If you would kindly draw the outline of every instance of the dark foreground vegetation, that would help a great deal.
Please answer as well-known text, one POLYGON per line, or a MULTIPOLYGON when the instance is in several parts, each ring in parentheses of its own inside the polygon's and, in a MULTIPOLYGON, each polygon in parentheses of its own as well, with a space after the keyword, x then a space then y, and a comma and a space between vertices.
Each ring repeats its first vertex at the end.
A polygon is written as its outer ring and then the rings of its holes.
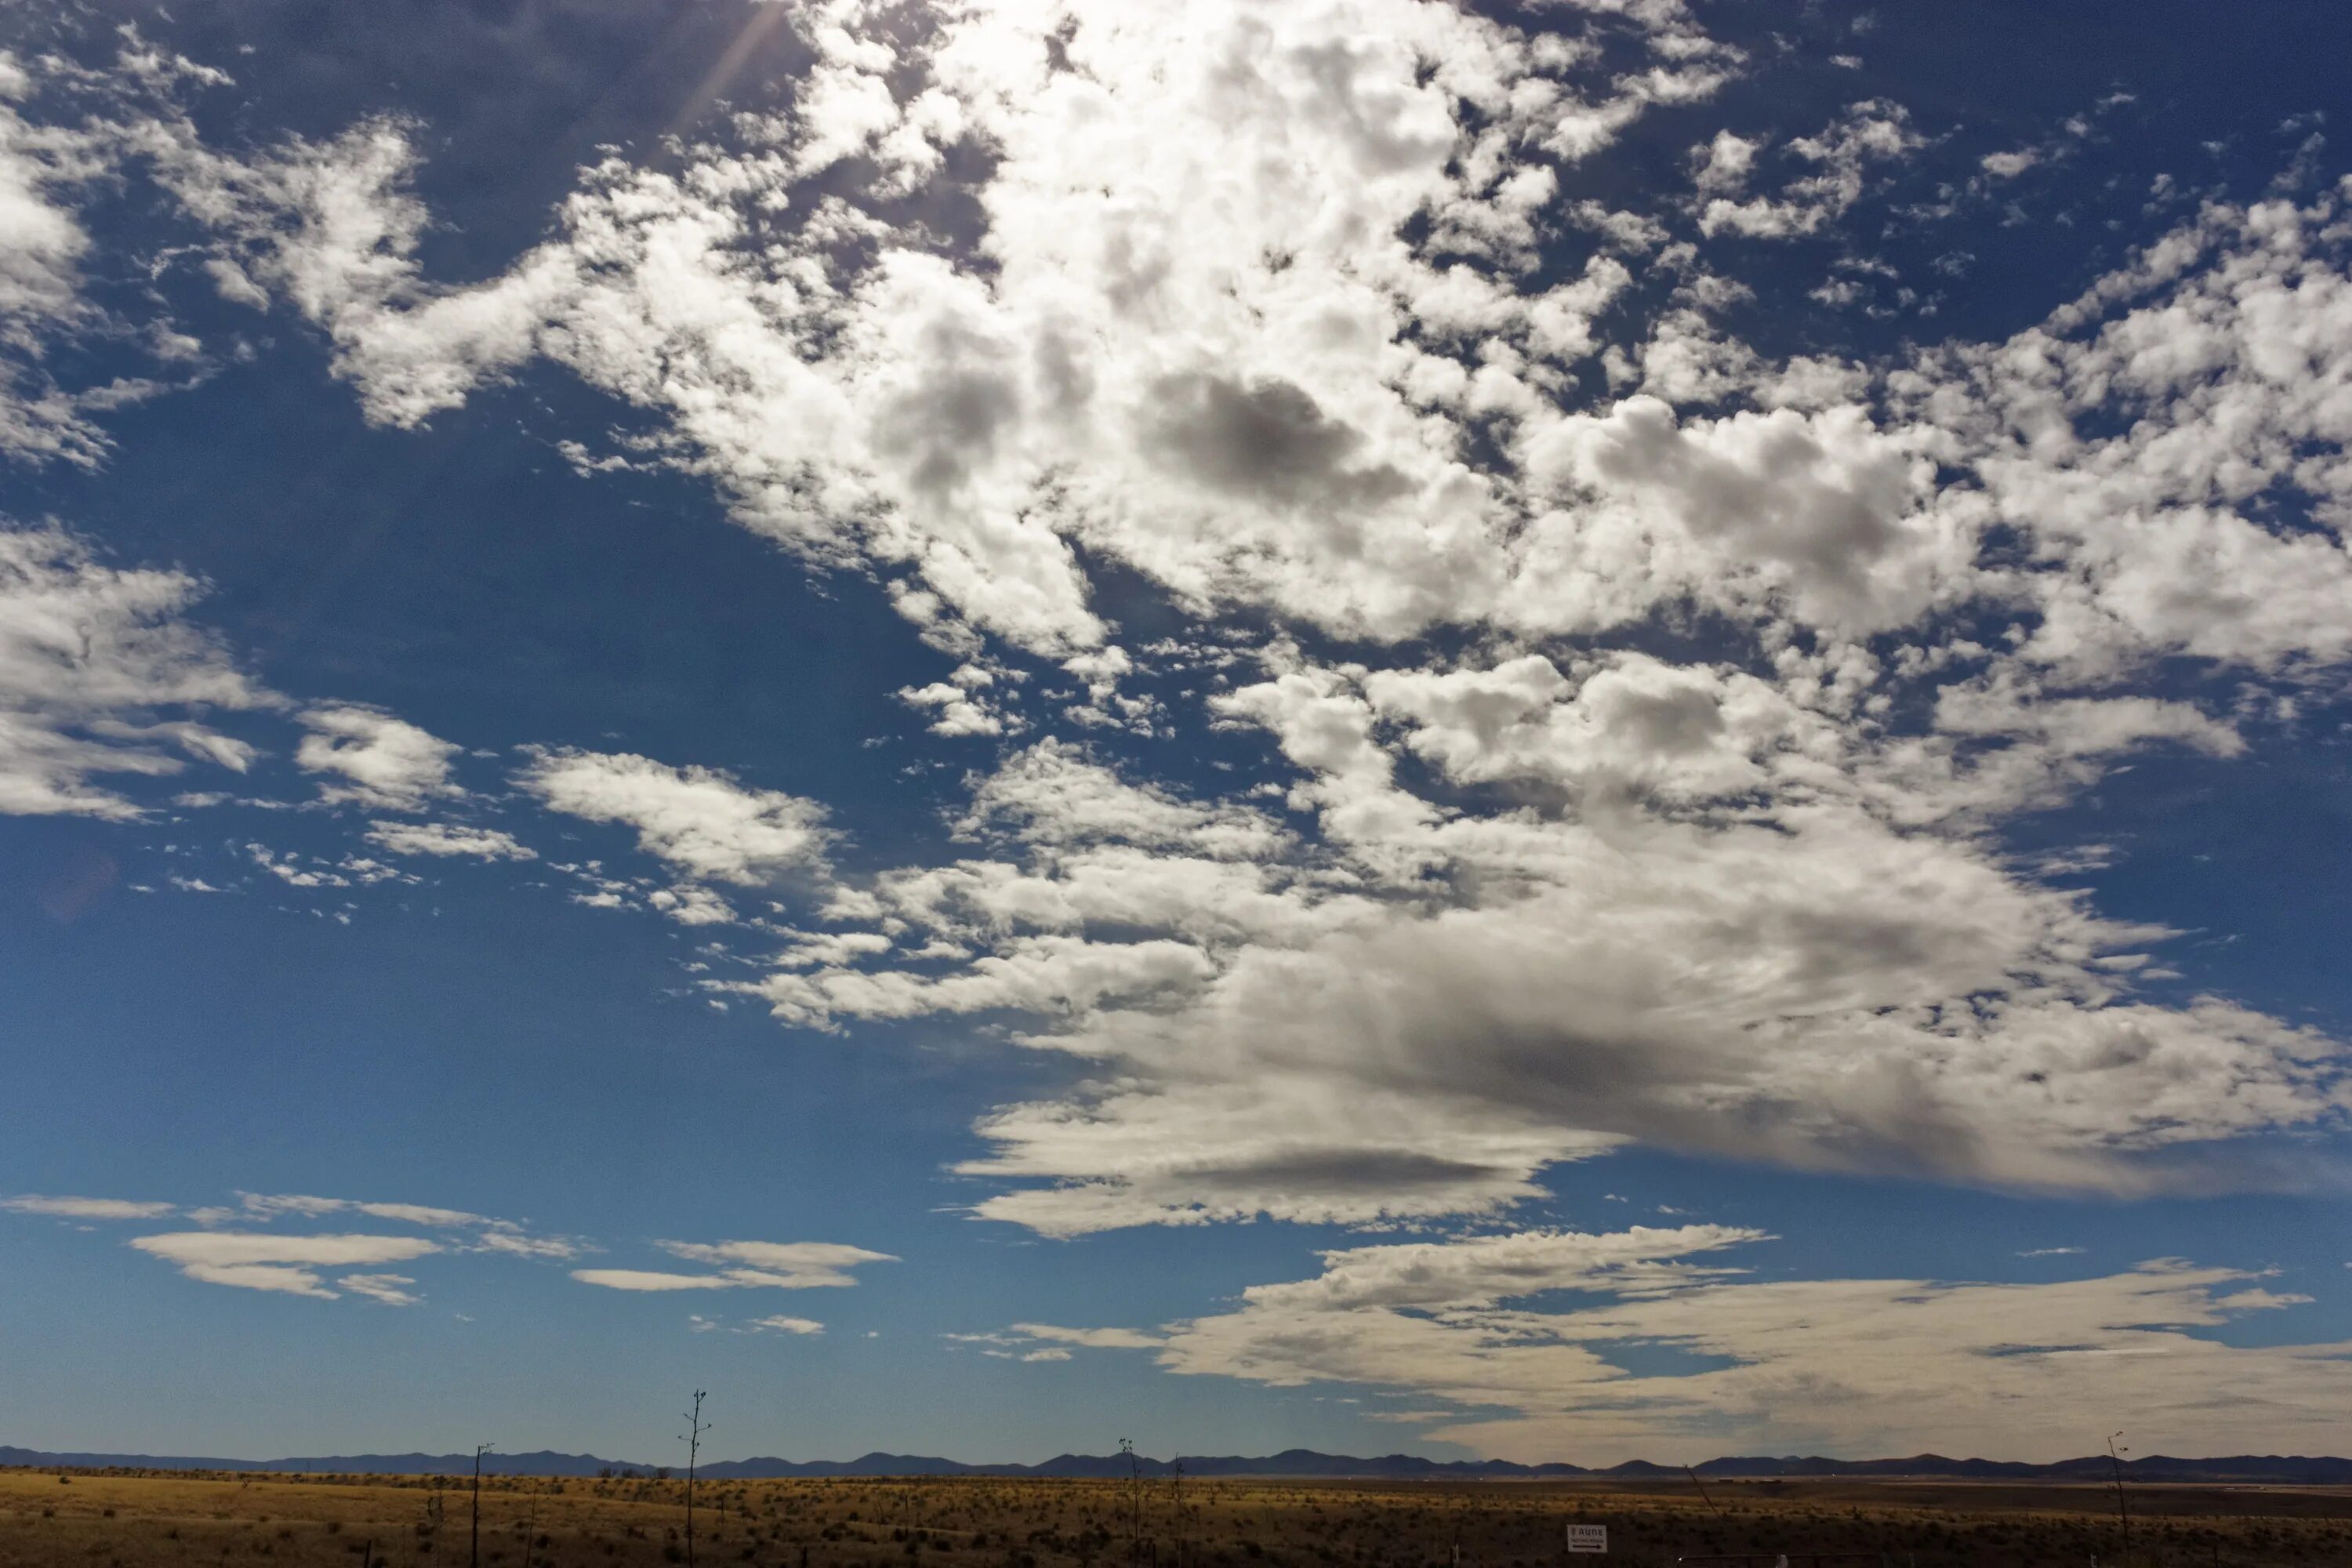
POLYGON ((1435 1483, 1212 1480, 856 1479, 707 1480, 697 1487, 690 1542, 682 1479, 485 1479, 477 1501, 463 1478, 0 1470, 0 1563, 14 1568, 643 1568, 691 1562, 700 1568, 1549 1568, 1758 1552, 1760 1564, 1817 1552, 1880 1553, 1898 1568, 2067 1564, 2139 1568, 2352 1563, 2352 1491, 2320 1487, 2132 1487, 2127 1551, 2112 1489, 2045 1484, 1843 1480, 1707 1481, 1705 1498, 1687 1482, 1435 1483), (1607 1525, 1609 1556, 1570 1558, 1561 1548, 1567 1523, 1607 1525))

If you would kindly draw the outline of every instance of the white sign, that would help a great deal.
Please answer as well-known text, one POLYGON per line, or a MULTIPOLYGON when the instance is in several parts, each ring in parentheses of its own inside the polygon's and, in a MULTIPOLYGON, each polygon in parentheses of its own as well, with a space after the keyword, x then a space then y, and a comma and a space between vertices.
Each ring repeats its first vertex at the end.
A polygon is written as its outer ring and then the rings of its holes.
POLYGON ((1567 1552, 1574 1552, 1607 1553, 1607 1531, 1604 1525, 1570 1523, 1565 1526, 1567 1552))

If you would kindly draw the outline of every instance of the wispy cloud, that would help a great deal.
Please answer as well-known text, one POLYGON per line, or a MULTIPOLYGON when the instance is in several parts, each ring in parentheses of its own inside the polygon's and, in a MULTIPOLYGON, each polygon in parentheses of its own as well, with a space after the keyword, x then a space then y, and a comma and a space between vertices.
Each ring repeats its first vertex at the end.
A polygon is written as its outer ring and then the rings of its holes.
POLYGON ((395 854, 470 858, 487 861, 536 859, 536 853, 502 830, 440 822, 407 823, 380 820, 373 822, 365 837, 371 844, 395 854))
POLYGON ((533 1260, 567 1261, 596 1248, 578 1237, 538 1235, 511 1221, 446 1206, 291 1194, 239 1193, 236 1205, 191 1205, 99 1197, 26 1194, 0 1199, 0 1211, 84 1222, 152 1220, 178 1215, 202 1229, 132 1237, 130 1246, 175 1265, 188 1278, 213 1284, 331 1300, 346 1292, 390 1305, 408 1305, 420 1299, 411 1277, 371 1271, 372 1266, 403 1263, 435 1255, 483 1254, 533 1260), (306 1222, 355 1215, 437 1233, 432 1236, 311 1232, 306 1222), (358 1269, 330 1283, 320 1270, 338 1268, 358 1269))
POLYGON ((423 1298, 406 1288, 415 1284, 415 1279, 396 1274, 383 1273, 379 1274, 352 1274, 342 1276, 336 1281, 344 1289, 373 1300, 384 1305, 399 1307, 416 1304, 423 1298))
POLYGON ((342 1213, 352 1213, 425 1226, 451 1227, 488 1224, 483 1216, 466 1211, 427 1205, 341 1199, 301 1194, 238 1194, 241 1205, 257 1218, 267 1220, 287 1215, 312 1217, 342 1213))
MULTIPOLYGON (((2352 1394, 2352 1364, 2336 1343, 2228 1345, 2210 1331, 2244 1313, 2289 1310, 2310 1298, 2263 1289, 2261 1275, 2163 1260, 2105 1277, 2030 1285, 1839 1278, 1751 1279, 1702 1257, 1761 1244, 1757 1233, 1692 1226, 1614 1233, 1529 1232, 1329 1250, 1314 1278, 1246 1288, 1237 1306, 1129 1340, 1172 1373, 1224 1376, 1278 1386, 1365 1383, 1445 1402, 1458 1413, 1426 1436, 1513 1458, 1595 1458, 1697 1444, 1781 1452, 1801 1439, 1846 1452, 1904 1452, 1933 1437, 1966 1450, 2054 1458, 2078 1452, 2084 1439, 2071 1412, 2090 1402, 2127 1409, 2151 1446, 2243 1445, 2269 1436, 2322 1447, 2352 1394), (1638 1346, 1706 1358, 1696 1370, 1635 1374, 1616 1364, 1618 1352, 1638 1346), (1573 1291, 1570 1306, 1515 1305, 1549 1291, 1573 1291)), ((1381 1419, 1444 1421, 1449 1412, 1415 1409, 1381 1419)))
MULTIPOLYGON (((100 779, 172 778, 193 765, 244 773, 257 756, 254 745, 215 726, 214 714, 276 708, 282 700, 244 673, 219 640, 187 617, 205 589, 196 577, 177 570, 121 568, 101 563, 83 540, 56 528, 26 528, 0 521, 0 815, 69 815, 122 820, 142 816, 142 807, 100 779)), ((0 374, 0 405, 5 405, 6 378, 0 374)))
POLYGON ((802 1289, 851 1287, 858 1282, 850 1270, 862 1264, 898 1260, 891 1255, 838 1244, 733 1241, 706 1244, 660 1240, 654 1245, 673 1256, 701 1263, 728 1266, 709 1273, 691 1273, 620 1268, 573 1270, 573 1279, 612 1289, 648 1292, 750 1288, 802 1289))
POLYGON ((27 1194, 0 1199, 0 1211, 87 1220, 121 1220, 152 1219, 174 1213, 176 1205, 167 1203, 79 1196, 53 1196, 27 1194))
MULTIPOLYGON (((352 1234, 299 1236, 277 1233, 197 1231, 135 1237, 129 1245, 175 1264, 185 1277, 211 1284, 333 1300, 338 1293, 324 1285, 316 1268, 401 1263, 444 1250, 438 1243, 422 1237, 352 1234)), ((382 1300, 379 1290, 363 1286, 353 1288, 382 1300)), ((362 1275, 360 1279, 373 1281, 379 1277, 362 1275)))

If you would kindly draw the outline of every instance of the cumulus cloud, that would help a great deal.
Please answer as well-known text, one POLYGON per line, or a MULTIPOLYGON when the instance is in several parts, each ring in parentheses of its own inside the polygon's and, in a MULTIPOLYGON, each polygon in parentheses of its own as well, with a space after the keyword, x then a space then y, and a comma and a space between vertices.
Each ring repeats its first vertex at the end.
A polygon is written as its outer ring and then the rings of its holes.
POLYGON ((946 680, 901 689, 897 696, 911 707, 931 710, 936 714, 928 727, 931 733, 950 737, 999 735, 1005 731, 1004 717, 971 687, 946 680))
POLYGON ((1663 603, 1699 603, 1751 621, 1779 615, 1833 633, 1857 637, 1908 624, 1969 587, 1974 541, 1954 517, 1930 504, 1931 463, 1916 435, 1884 430, 1853 406, 1816 414, 1783 409, 1682 422, 1665 402, 1638 395, 1599 415, 1573 415, 1530 423, 1524 447, 1528 479, 1560 506, 1542 518, 1525 543, 1512 609, 1516 619, 1565 632, 1635 623, 1663 603))
POLYGON ((676 175, 607 160, 564 210, 557 235, 488 283, 449 289, 421 278, 413 252, 425 226, 405 128, 383 121, 235 166, 184 154, 177 188, 231 250, 238 279, 284 296, 325 329, 372 416, 409 425, 544 355, 670 421, 673 459, 717 479, 740 521, 819 562, 874 561, 898 581, 900 609, 948 646, 974 626, 1045 651, 1085 650, 1103 637, 1075 544, 1118 555, 1193 603, 1266 595, 1331 626, 1410 631, 1488 585, 1478 547, 1503 522, 1486 480, 1459 462, 1444 412, 1523 408, 1532 384, 1482 341, 1575 358, 1591 351, 1590 321, 1628 280, 1615 262, 1529 296, 1455 258, 1527 266, 1558 175, 1514 149, 1589 157, 1655 103, 1701 101, 1742 65, 1676 5, 1586 15, 1591 46, 1561 47, 1454 8, 1399 0, 1356 0, 1338 11, 1075 6, 1020 0, 879 32, 848 4, 793 13, 821 60, 791 117, 757 118, 743 145, 701 147, 676 175), (943 147, 982 147, 993 172, 977 188, 992 255, 986 274, 896 236, 869 209, 837 195, 812 200, 782 249, 746 247, 799 181, 853 158, 870 170, 869 205, 954 176, 943 147), (1613 74, 1599 65, 1604 37, 1650 64, 1613 74), (1394 237, 1427 215, 1434 229, 1419 251, 1394 237), (872 246, 845 271, 843 238, 872 246), (1438 331, 1424 346, 1405 332, 1413 318, 1438 331), (1280 143, 1284 161, 1242 155, 1280 143))
POLYGON ((420 811, 432 798, 462 794, 450 781, 450 760, 460 748, 405 721, 373 708, 345 705, 308 709, 299 716, 308 731, 297 748, 296 762, 304 771, 330 776, 320 784, 320 798, 331 804, 356 804, 377 809, 420 811))
POLYGON ((2166 655, 2261 671, 2341 665, 2352 653, 2352 632, 2338 609, 2352 588, 2352 462, 2345 408, 2352 365, 2336 334, 2352 316, 2352 242, 2342 224, 2342 189, 2300 205, 2280 199, 2248 206, 2214 203, 2034 327, 2002 343, 1953 348, 1891 384, 1902 412, 1943 422, 1971 439, 1987 500, 2002 518, 2032 532, 2048 566, 2023 583, 2040 614, 2022 651, 2032 662, 2073 681, 2111 681, 2166 655), (2305 512, 2314 527, 2281 526, 2276 508, 2305 512))
POLYGON ((1762 144, 1761 139, 1743 137, 1727 128, 1717 132, 1709 143, 1691 151, 1694 184, 1702 193, 1738 189, 1746 183, 1754 168, 1756 156, 1762 144))
POLYGON ((1336 1249, 1310 1279, 1247 1288, 1234 1308, 1125 1339, 1171 1372, 1296 1386, 1327 1382, 1372 1385, 1448 1406, 1396 1417, 1437 1422, 1424 1436, 1506 1458, 1611 1462, 1645 1451, 1909 1452, 1927 1443, 2049 1461, 2081 1451, 2080 1409, 2096 1406, 2157 1450, 2284 1443, 2321 1447, 2352 1386, 2352 1360, 2343 1343, 2227 1344, 2211 1331, 2248 1312, 2285 1310, 2310 1299, 2264 1290, 2255 1275, 2169 1260, 2105 1277, 2024 1286, 1873 1279, 1754 1279, 1728 1260, 1763 1239, 1753 1232, 1691 1226, 1599 1234, 1528 1232, 1336 1249), (1712 1363, 1702 1371, 1626 1372, 1619 1352, 1666 1348, 1712 1363))
MULTIPOLYGON (((1349 675, 1303 667, 1221 700, 1223 710, 1279 737, 1323 826, 1321 851, 1305 856, 1249 807, 1185 803, 1043 743, 978 784, 967 829, 999 853, 886 876, 835 900, 843 920, 898 921, 969 957, 942 969, 890 962, 892 939, 751 981, 712 981, 804 1023, 1011 1008, 1063 1016, 1024 1038, 1100 1067, 1068 1097, 999 1110, 980 1125, 997 1151, 963 1170, 1015 1184, 978 1212, 1055 1232, 1266 1215, 1341 1222, 1495 1210, 1533 1194, 1544 1166, 1601 1153, 1630 1138, 1820 1168, 1915 1170, 1958 1180, 2125 1191, 2216 1178, 2209 1163, 2168 1156, 2280 1128, 2328 1129, 2343 1119, 2341 1049, 2327 1038, 2213 997, 2163 1006, 2130 995, 2133 953, 2167 932, 2098 918, 2080 898, 2023 879, 1969 832, 1941 830, 1956 811, 2046 789, 2049 769, 1991 775, 1911 742, 1876 748, 1772 681, 1621 654, 1565 670, 1534 655, 1487 668, 1349 675), (1398 783, 1401 753, 1465 784, 1509 783, 1551 807, 1490 817, 1444 813, 1398 783)), ((2050 744, 2098 749, 2087 721, 2050 744)), ((2137 744, 2145 714, 2104 743, 2137 744)))
MULTIPOLYGON (((1778 195, 1760 195, 1741 201, 1719 194, 1706 201, 1697 224, 1702 234, 1711 237, 1726 231, 1753 238, 1781 238, 1813 234, 1848 211, 1861 198, 1871 165, 1905 157, 1922 144, 1903 106, 1881 100, 1856 103, 1818 134, 1790 141, 1784 152, 1809 171, 1790 181, 1778 195)), ((1734 136, 1718 135, 1698 169, 1696 182, 1702 192, 1738 187, 1754 167, 1755 146, 1734 136)))
MULTIPOLYGON (((656 164, 604 155, 512 264, 467 284, 427 274, 415 128, 384 119, 229 158, 172 121, 152 155, 231 296, 285 301, 317 327, 370 418, 406 427, 544 361, 646 415, 641 457, 709 481, 738 521, 820 567, 866 571, 956 674, 899 693, 947 734, 1021 741, 977 769, 947 838, 896 866, 852 865, 817 802, 628 752, 532 751, 516 783, 550 811, 630 830, 672 887, 584 870, 583 903, 653 905, 687 925, 738 919, 717 889, 793 885, 828 930, 783 929, 765 972, 703 983, 803 1027, 971 1016, 1070 1063, 1067 1087, 984 1118, 981 1214, 1054 1232, 1259 1215, 1351 1223, 1496 1213, 1537 1194, 1546 1168, 1639 1142, 1820 1168, 2115 1193, 2229 1186, 2269 1138, 2340 1131, 2352 1103, 2340 1042, 2235 999, 2158 984, 2166 928, 2113 918, 2001 852, 2002 827, 2152 753, 2224 763, 2284 742, 2271 715, 2352 661, 2351 249, 2344 186, 2202 208, 2023 332, 1874 357, 1770 356, 1733 330, 1759 303, 1739 269, 1759 240, 1837 246, 1858 278, 1885 180, 1941 149, 1900 103, 1864 98, 1811 135, 1698 124, 1687 184, 1630 214, 1569 199, 1577 166, 1660 105, 1701 106, 1748 62, 1674 3, 1575 7, 1545 35, 1419 0, 1152 6, 1004 0, 889 22, 846 2, 793 10, 816 63, 784 112, 748 111, 656 164), (1117 643, 1097 595, 1116 571, 1223 639, 1197 685, 1141 696, 1152 654, 1117 643), (1221 795, 1143 775, 1112 740, 1206 724, 1266 764, 1221 795), (1022 664, 1087 689, 1059 717, 1102 738, 1099 753, 1050 734, 996 673, 1022 664)), ((301 760, 353 799, 409 810, 449 788, 439 742, 369 709, 314 708, 301 760)), ((761 1265, 711 1254, 707 1272, 583 1271, 623 1289, 719 1289, 761 1265)))
MULTIPOLYGON (((1005 1, 883 30, 847 3, 793 14, 819 60, 793 115, 752 117, 668 174, 607 159, 559 213, 554 235, 488 283, 443 288, 420 274, 411 129, 386 120, 236 161, 201 148, 179 121, 160 131, 163 176, 248 288, 280 292, 324 328, 373 416, 409 424, 543 356, 660 416, 670 459, 718 480, 741 521, 821 562, 877 564, 924 634, 960 646, 973 626, 1058 656, 1103 638, 1076 546, 1145 573, 1192 609, 1245 603, 1349 634, 1392 637, 1481 620, 1540 634, 1603 630, 1693 598, 1852 634, 1882 631, 1999 580, 1971 567, 1990 494, 1929 495, 1940 462, 1979 432, 1957 414, 1914 429, 1856 400, 1854 370, 1822 358, 1774 367, 1708 324, 1740 285, 1692 269, 1640 355, 1652 392, 1834 404, 1695 419, 1662 406, 1579 409, 1559 393, 1629 275, 1597 259, 1573 282, 1515 281, 1559 176, 1654 103, 1698 103, 1745 63, 1676 6, 1590 8, 1540 37, 1443 5, 1377 0, 1328 9, 1104 7, 1005 1), (985 229, 970 258, 894 226, 892 201, 961 180, 985 229), (1469 430, 1489 421, 1536 483, 1462 459, 1469 430), (1651 56, 1649 70, 1612 73, 1599 64, 1620 43, 1651 56), (760 247, 741 243, 784 211, 805 212, 760 247), (824 170, 837 188, 796 204, 796 184, 824 170), (949 145, 985 153, 959 174, 949 145)), ((1695 236, 1811 234, 1841 221, 1866 194, 1868 170, 1916 155, 1926 142, 1900 104, 1869 99, 1776 150, 1727 128, 1694 163, 1705 202, 1680 219, 1695 236), (1798 171, 1777 195, 1733 197, 1767 163, 1798 171)), ((2135 563, 2176 586, 2185 560, 2218 550, 2282 590, 2311 565, 2302 598, 2316 607, 2340 563, 2180 512, 2135 563)), ((2082 637, 2077 622, 2170 601, 2148 580, 2098 603, 2050 602, 2051 647, 2082 637)), ((985 734, 1005 721, 952 683, 908 689, 951 733, 985 734)), ((2330 305, 2325 287, 2250 304, 2318 344, 2330 305)), ((2328 231, 2318 209, 2290 247, 2268 213, 2210 216, 2207 228, 2252 222, 2281 267, 2328 231)))

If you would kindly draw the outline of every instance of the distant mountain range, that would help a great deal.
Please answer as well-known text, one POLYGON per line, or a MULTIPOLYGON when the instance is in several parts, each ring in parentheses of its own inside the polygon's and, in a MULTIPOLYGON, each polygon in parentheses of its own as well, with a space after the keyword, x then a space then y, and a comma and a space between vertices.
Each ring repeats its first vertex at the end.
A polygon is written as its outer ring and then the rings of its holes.
MULTIPOLYGON (((1570 1479, 1678 1479, 1684 1469, 1637 1459, 1597 1470, 1563 1463, 1524 1465, 1505 1461, 1436 1461, 1406 1454, 1364 1458, 1293 1449, 1258 1458, 1188 1456, 1173 1461, 1139 1458, 1142 1474, 1166 1477, 1177 1464, 1191 1477, 1300 1477, 1459 1480, 1570 1479)), ((1818 1457, 1719 1458, 1693 1467, 1703 1479, 1738 1479, 1852 1477, 2073 1482, 2106 1480, 2113 1471, 2105 1455, 2038 1465, 1922 1454, 1907 1458, 1846 1460, 1818 1457)), ((1014 1477, 1098 1479, 1127 1475, 1128 1460, 1118 1456, 1063 1455, 1036 1465, 963 1463, 944 1458, 876 1452, 847 1461, 754 1458, 703 1464, 698 1473, 711 1479, 807 1477, 1014 1477)), ((382 1474, 466 1474, 472 1470, 473 1456, 410 1454, 313 1457, 267 1460, 44 1452, 0 1445, 0 1467, 382 1474)), ((2352 1485, 2352 1459, 2329 1457, 2239 1456, 2201 1459, 2154 1456, 2124 1462, 2126 1479, 2141 1482, 2220 1481, 2352 1485)), ((484 1456, 484 1474, 593 1478, 606 1470, 650 1475, 657 1467, 638 1462, 543 1451, 484 1456)))

